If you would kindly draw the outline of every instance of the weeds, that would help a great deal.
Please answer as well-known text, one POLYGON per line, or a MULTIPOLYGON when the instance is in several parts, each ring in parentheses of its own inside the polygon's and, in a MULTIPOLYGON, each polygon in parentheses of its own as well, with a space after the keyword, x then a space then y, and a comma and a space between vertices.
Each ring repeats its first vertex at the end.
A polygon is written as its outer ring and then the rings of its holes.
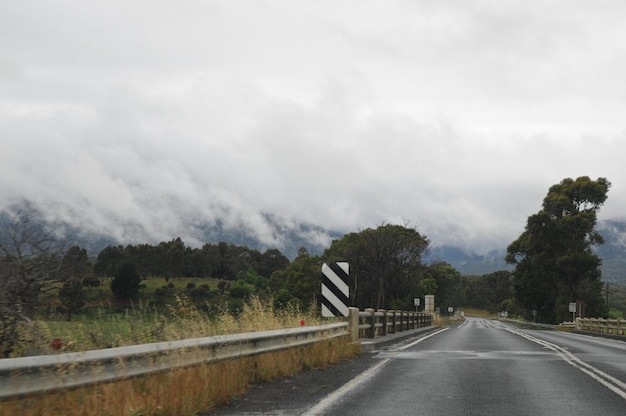
MULTIPOLYGON (((194 415, 218 406, 237 396, 242 395, 251 384, 289 375, 307 368, 323 367, 358 354, 359 346, 342 337, 306 346, 235 360, 230 360, 160 373, 154 375, 77 389, 56 392, 0 402, 0 416, 21 415, 26 416, 45 415, 88 416, 129 415, 133 416, 194 415)), ((171 317, 167 318, 146 308, 137 312, 109 317, 98 325, 82 322, 74 328, 63 327, 63 339, 72 339, 77 350, 104 344, 113 346, 124 345, 140 342, 190 338, 232 333, 241 333, 298 326, 302 320, 308 324, 320 324, 315 310, 306 313, 297 308, 276 311, 270 303, 253 297, 237 315, 223 310, 211 318, 182 297, 169 307, 171 317)), ((59 328, 50 325, 47 329, 51 334, 58 334, 59 328)), ((185 358, 179 351, 181 361, 185 358)), ((59 379, 67 374, 58 374, 59 379)))

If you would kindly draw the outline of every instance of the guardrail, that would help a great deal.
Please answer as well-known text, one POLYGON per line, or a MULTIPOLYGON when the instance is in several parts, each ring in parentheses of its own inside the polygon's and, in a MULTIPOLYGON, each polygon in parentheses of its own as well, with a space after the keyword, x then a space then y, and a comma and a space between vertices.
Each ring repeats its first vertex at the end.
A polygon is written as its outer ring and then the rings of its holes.
POLYGON ((148 375, 177 368, 187 367, 229 359, 234 359, 306 345, 332 338, 349 335, 348 322, 339 322, 325 325, 209 337, 166 342, 161 342, 124 347, 31 357, 25 357, 0 360, 0 399, 26 395, 34 393, 46 392, 121 380, 133 377, 148 375))
POLYGON ((365 309, 365 311, 359 312, 359 338, 373 338, 376 336, 385 336, 385 335, 428 326, 432 325, 433 321, 433 316, 429 313, 423 313, 402 311, 365 309))
POLYGON ((614 335, 626 335, 626 320, 622 319, 584 318, 578 317, 576 320, 576 329, 581 330, 614 335))
POLYGON ((347 321, 323 325, 239 334, 225 335, 97 350, 30 357, 0 359, 0 400, 32 394, 61 390, 149 375, 178 368, 188 367, 230 359, 235 359, 307 345, 337 337, 348 336, 352 342, 358 342, 359 338, 379 336, 416 328, 432 325, 432 316, 428 314, 398 311, 375 311, 369 308, 362 312, 355 308, 350 308, 347 321))

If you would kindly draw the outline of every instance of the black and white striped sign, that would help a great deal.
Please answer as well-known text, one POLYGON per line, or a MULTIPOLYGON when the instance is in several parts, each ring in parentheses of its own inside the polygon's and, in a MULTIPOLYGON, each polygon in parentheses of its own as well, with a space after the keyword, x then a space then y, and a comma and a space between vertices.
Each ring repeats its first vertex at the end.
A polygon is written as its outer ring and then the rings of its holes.
POLYGON ((328 264, 324 263, 322 267, 322 272, 324 276, 322 282, 322 317, 348 316, 349 292, 348 280, 349 274, 349 265, 346 261, 328 264))

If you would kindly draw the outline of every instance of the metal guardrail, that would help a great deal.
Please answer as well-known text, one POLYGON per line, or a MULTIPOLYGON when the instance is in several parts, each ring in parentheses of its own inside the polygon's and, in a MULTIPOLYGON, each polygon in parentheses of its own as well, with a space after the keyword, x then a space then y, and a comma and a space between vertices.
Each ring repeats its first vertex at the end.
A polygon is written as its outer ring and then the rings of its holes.
POLYGON ((357 308, 349 308, 350 314, 346 321, 323 325, 239 334, 235 334, 104 349, 30 357, 0 359, 0 400, 4 399, 116 381, 229 359, 236 359, 310 344, 338 337, 349 336, 352 342, 358 342, 359 338, 371 338, 432 325, 434 320, 431 314, 411 312, 367 309, 361 313, 357 308))
POLYGON ((124 347, 31 357, 25 357, 0 360, 0 399, 4 399, 32 394, 109 382, 223 360, 241 358, 279 350, 312 344, 320 341, 350 335, 348 321, 324 325, 240 334, 226 335, 166 342, 162 342, 124 347))

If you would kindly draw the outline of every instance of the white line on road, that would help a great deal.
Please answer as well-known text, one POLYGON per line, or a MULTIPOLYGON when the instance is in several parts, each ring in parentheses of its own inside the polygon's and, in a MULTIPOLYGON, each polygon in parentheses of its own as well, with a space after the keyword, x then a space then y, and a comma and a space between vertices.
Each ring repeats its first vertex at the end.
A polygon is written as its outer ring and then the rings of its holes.
POLYGON ((518 331, 510 328, 504 328, 508 331, 554 351, 562 359, 569 364, 591 377, 624 399, 626 399, 626 383, 623 382, 583 361, 577 357, 567 349, 524 333, 518 331))
MULTIPOLYGON (((303 414, 303 416, 316 416, 323 415, 326 410, 330 408, 343 397, 344 397, 351 391, 371 380, 377 372, 393 358, 393 354, 369 369, 363 372, 323 399, 313 407, 303 414)), ((398 348, 396 351, 407 349, 429 338, 447 330, 447 327, 423 337, 413 342, 398 348)))

